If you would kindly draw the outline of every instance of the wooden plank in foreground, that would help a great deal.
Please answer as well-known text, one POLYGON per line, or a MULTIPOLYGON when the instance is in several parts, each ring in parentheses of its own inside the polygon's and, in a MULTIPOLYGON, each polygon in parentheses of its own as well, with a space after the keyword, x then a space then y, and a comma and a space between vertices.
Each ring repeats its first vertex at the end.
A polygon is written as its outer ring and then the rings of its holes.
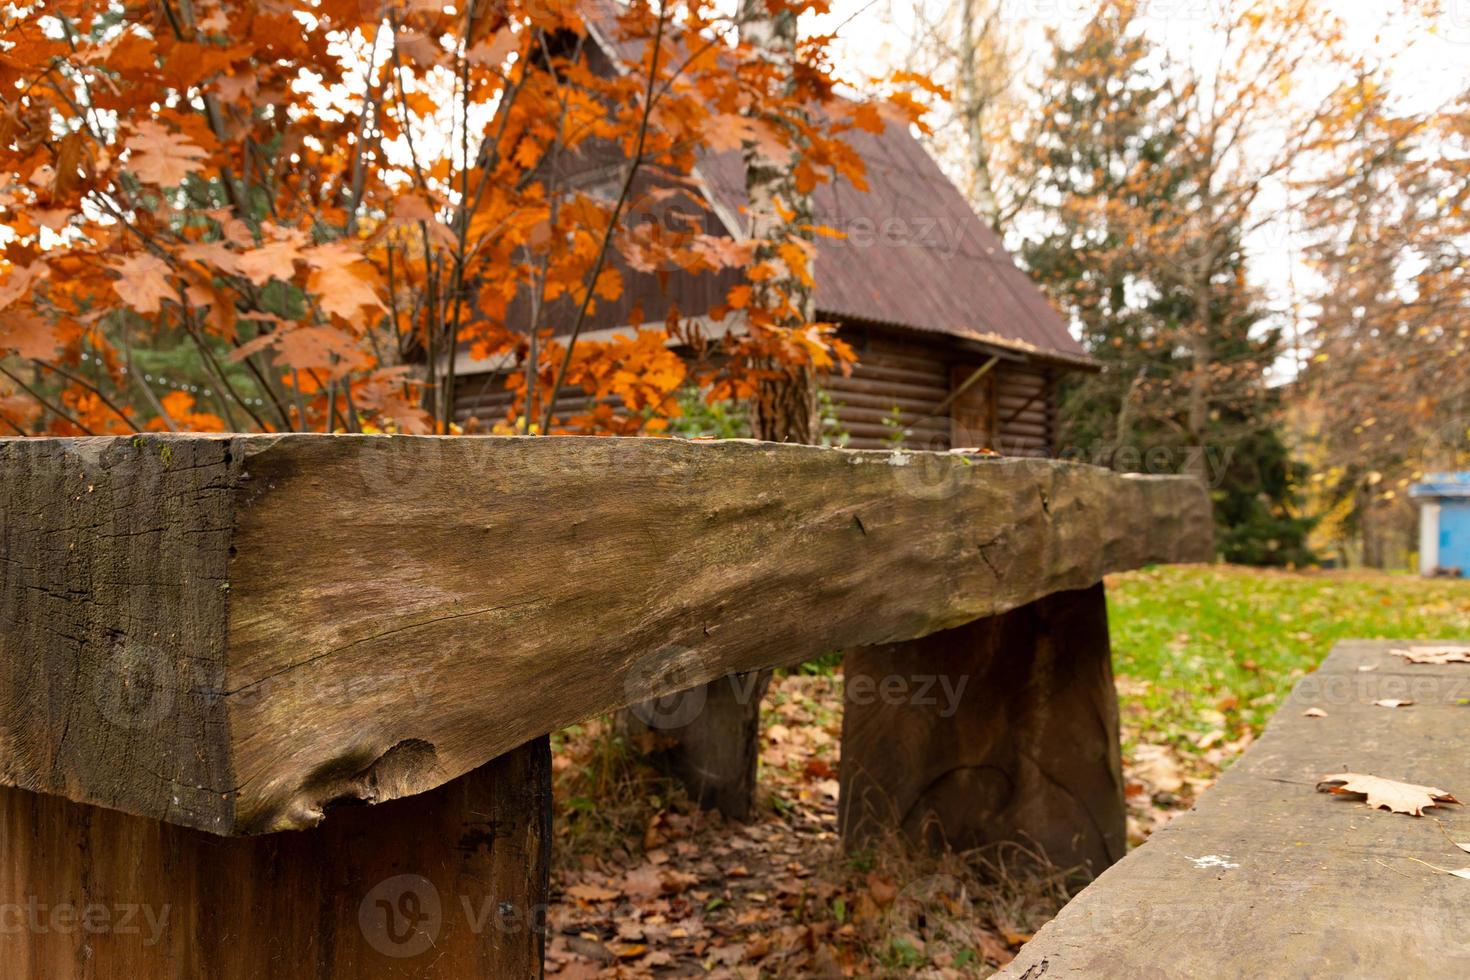
POLYGON ((1301 680, 1260 739, 1202 797, 1194 810, 1178 817, 1084 890, 1029 942, 999 976, 1009 978, 1259 977, 1264 978, 1465 976, 1469 971, 1470 882, 1431 870, 1417 860, 1450 869, 1466 866, 1466 855, 1450 841, 1470 841, 1470 809, 1452 805, 1431 809, 1421 818, 1367 808, 1362 799, 1318 793, 1314 786, 1324 774, 1356 772, 1447 789, 1461 800, 1470 800, 1469 664, 1408 665, 1388 652, 1403 642, 1353 641, 1338 645, 1319 671, 1301 680), (1414 707, 1391 709, 1372 705, 1380 698, 1413 699, 1414 707), (1328 712, 1325 718, 1304 717, 1312 706, 1328 712))
POLYGON ((233 839, 19 789, 0 787, 0 852, 6 857, 0 880, 0 977, 54 980, 194 980, 388 980, 541 977, 549 888, 551 817, 549 739, 542 737, 427 793, 376 808, 352 807, 309 831, 233 839))
POLYGON ((227 835, 311 827, 338 800, 382 801, 431 789, 534 737, 594 715, 739 671, 786 664, 835 650, 911 639, 1020 606, 1052 592, 1091 586, 1110 570, 1211 557, 1210 512, 1204 487, 1187 478, 1131 477, 1065 462, 723 442, 584 438, 467 438, 282 435, 0 440, 0 782, 227 835))

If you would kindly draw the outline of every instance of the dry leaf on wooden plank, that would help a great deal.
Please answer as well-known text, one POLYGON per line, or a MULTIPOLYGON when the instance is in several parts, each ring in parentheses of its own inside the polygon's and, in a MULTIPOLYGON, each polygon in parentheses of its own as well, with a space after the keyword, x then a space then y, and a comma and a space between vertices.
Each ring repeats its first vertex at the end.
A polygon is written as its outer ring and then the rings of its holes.
POLYGON ((1448 791, 1434 787, 1406 783, 1377 776, 1354 773, 1340 773, 1322 777, 1317 786, 1319 791, 1341 794, 1364 794, 1368 806, 1421 817, 1425 808, 1444 803, 1460 803, 1448 791))
POLYGON ((1415 702, 1412 700, 1385 698, 1372 702, 1374 706, 1393 708, 1412 706, 1415 702))
POLYGON ((1318 707, 1311 707, 1304 711, 1303 716, 1311 718, 1316 718, 1327 717, 1328 712, 1318 707))
POLYGON ((1470 842, 1465 842, 1455 841, 1442 822, 1436 821, 1445 837, 1456 847, 1463 851, 1470 853, 1470 842))
POLYGON ((1470 868, 1454 869, 1443 868, 1409 855, 1409 859, 1441 873, 1450 875, 1470 881, 1470 868))
POLYGON ((1439 665, 1453 662, 1470 663, 1470 646, 1422 646, 1409 649, 1397 649, 1390 651, 1394 654, 1405 658, 1408 663, 1439 665))

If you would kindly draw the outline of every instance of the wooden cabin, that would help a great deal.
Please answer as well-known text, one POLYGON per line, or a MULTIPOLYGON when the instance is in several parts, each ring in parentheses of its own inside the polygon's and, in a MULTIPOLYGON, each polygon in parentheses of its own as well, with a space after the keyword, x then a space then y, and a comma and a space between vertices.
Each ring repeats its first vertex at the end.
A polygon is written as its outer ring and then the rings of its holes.
MULTIPOLYGON (((853 130, 847 137, 866 162, 866 193, 841 180, 820 185, 814 193, 814 221, 842 232, 845 238, 818 238, 814 272, 818 318, 835 323, 859 357, 849 376, 833 373, 820 381, 853 448, 884 448, 897 444, 916 449, 987 447, 1008 455, 1046 455, 1057 451, 1056 384, 1065 371, 1097 369, 1048 301, 906 127, 890 125, 882 135, 853 130)), ((597 338, 636 325, 662 326, 671 307, 685 317, 698 317, 720 303, 740 274, 668 272, 664 279, 624 269, 625 293, 618 302, 602 303, 581 336, 597 338)), ((739 150, 706 153, 695 168, 703 201, 683 211, 713 233, 741 236, 745 201, 743 164, 739 150)), ((462 424, 472 418, 488 424, 505 417, 510 398, 501 383, 503 364, 475 360, 462 351, 456 361, 455 416, 462 424)), ((569 162, 560 178, 592 187, 619 179, 621 160, 569 162)), ((614 14, 593 3, 586 20, 596 41, 592 56, 612 71, 610 32, 597 28, 614 14)), ((558 400, 558 414, 579 411, 584 400, 571 391, 558 400)))

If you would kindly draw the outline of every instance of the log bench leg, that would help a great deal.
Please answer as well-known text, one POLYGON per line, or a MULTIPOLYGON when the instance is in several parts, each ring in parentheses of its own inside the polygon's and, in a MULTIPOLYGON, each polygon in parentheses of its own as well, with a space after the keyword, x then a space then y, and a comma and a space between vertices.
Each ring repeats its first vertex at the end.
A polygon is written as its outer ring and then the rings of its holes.
POLYGON ((844 656, 845 699, 841 749, 839 823, 847 847, 861 849, 897 831, 929 847, 962 850, 1001 841, 1030 841, 1058 865, 1095 875, 1125 854, 1126 842, 1117 703, 1113 682, 1103 585, 1055 594, 1005 614, 902 643, 851 650, 844 656))
POLYGON ((226 838, 13 788, 0 789, 0 973, 7 978, 226 978, 528 978, 541 976, 550 848, 550 743, 544 736, 428 793, 373 806, 336 808, 318 829, 248 838, 226 838))
POLYGON ((638 704, 619 712, 617 725, 628 734, 655 733, 665 745, 657 755, 701 808, 718 810, 728 819, 747 822, 753 814, 760 748, 760 706, 770 681, 770 670, 740 674, 732 674, 668 697, 638 704))

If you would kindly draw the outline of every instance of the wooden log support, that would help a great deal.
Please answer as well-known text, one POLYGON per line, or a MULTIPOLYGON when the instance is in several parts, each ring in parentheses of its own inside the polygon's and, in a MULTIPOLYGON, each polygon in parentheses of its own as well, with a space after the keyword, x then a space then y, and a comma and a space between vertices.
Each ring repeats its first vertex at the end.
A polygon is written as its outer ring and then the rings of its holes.
POLYGON ((743 822, 751 819, 754 810, 759 752, 760 707, 772 675, 768 670, 726 676, 675 694, 634 705, 618 713, 618 726, 627 734, 653 733, 666 745, 653 753, 681 781, 696 804, 705 809, 718 810, 725 818, 743 822))
POLYGON ((316 830, 226 839, 197 830, 13 788, 0 788, 0 976, 92 980, 120 978, 242 980, 377 980, 381 978, 535 978, 541 976, 545 915, 549 899, 550 789, 549 739, 542 737, 427 793, 374 808, 347 806, 316 830))
POLYGON ((1189 478, 1131 477, 1070 463, 929 453, 857 451, 736 441, 705 443, 643 439, 292 435, 0 440, 0 783, 231 836, 312 827, 341 800, 379 802, 428 791, 533 738, 601 713, 733 674, 799 662, 832 650, 909 640, 1013 609, 1056 591, 1089 587, 1110 570, 1211 557, 1209 503, 1203 486, 1189 478))
POLYGON ((934 849, 964 850, 1002 841, 1030 842, 1058 866, 1093 876, 1124 855, 1126 840, 1116 695, 1113 685, 1103 585, 1058 593, 1002 614, 909 641, 848 651, 844 660, 845 696, 841 751, 839 822, 846 847, 859 850, 896 834, 934 849))

